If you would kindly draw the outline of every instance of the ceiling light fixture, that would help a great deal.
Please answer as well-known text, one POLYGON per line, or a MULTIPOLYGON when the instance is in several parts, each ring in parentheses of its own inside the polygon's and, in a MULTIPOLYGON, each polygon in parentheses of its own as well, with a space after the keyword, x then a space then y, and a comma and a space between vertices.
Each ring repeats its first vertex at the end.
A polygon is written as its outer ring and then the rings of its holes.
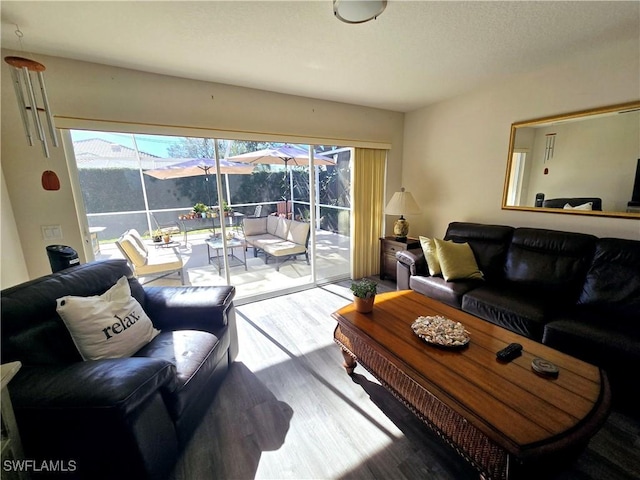
POLYGON ((387 0, 334 0, 333 5, 334 13, 337 18, 346 23, 354 24, 363 23, 377 18, 385 9, 387 4, 387 0))
MULTIPOLYGON (((45 116, 49 132, 55 147, 59 146, 50 109, 43 73, 46 68, 41 64, 33 60, 16 56, 7 56, 3 60, 11 66, 11 75, 25 132, 29 146, 33 146, 33 135, 29 116, 30 114, 38 139, 41 141, 44 155, 49 158, 49 150, 43 125, 40 116, 41 111, 45 116), (41 106, 38 105, 36 90, 32 76, 32 72, 38 79, 41 106)), ((22 45, 21 41, 23 34, 17 25, 15 33, 22 45)))

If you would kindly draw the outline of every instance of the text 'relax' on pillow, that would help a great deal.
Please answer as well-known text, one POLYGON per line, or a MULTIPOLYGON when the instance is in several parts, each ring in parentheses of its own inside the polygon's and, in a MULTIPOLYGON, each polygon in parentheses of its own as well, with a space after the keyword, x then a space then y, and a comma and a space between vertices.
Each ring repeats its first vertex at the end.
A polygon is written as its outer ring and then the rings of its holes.
POLYGON ((420 243, 422 247, 427 264, 429 272, 431 276, 439 275, 441 273, 441 269, 440 264, 437 253, 437 246, 434 239, 422 236, 419 236, 420 243))
POLYGON ((78 350, 84 360, 93 360, 128 357, 132 355, 149 342, 160 333, 153 325, 137 300, 131 296, 130 286, 125 275, 117 283, 103 294, 98 296, 81 297, 75 296, 65 296, 57 299, 57 311, 67 327, 78 350))
POLYGON ((457 243, 450 241, 446 241, 435 239, 440 265, 444 279, 447 281, 473 279, 483 279, 483 274, 479 269, 472 250, 468 243, 457 243))

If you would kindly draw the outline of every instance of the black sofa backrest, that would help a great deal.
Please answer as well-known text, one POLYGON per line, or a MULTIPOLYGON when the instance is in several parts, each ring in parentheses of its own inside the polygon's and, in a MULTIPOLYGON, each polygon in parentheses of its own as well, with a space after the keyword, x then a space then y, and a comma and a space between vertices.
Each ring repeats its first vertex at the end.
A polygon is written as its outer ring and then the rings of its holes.
POLYGON ((488 225, 475 223, 459 222, 453 222, 449 224, 444 239, 453 241, 457 243, 469 243, 479 267, 487 280, 496 280, 504 277, 504 267, 509 246, 515 229, 509 226, 495 225, 488 225))
POLYGON ((505 278, 525 288, 537 290, 545 294, 562 299, 563 303, 575 303, 581 290, 594 253, 597 238, 592 235, 533 228, 517 228, 514 232, 507 256, 505 278))
POLYGON ((124 275, 128 277, 133 296, 144 306, 144 290, 132 273, 125 260, 116 259, 79 265, 0 291, 2 336, 1 341, 1 363, 19 360, 25 365, 54 364, 65 364, 82 360, 66 327, 56 311, 56 299, 66 295, 89 296, 102 294, 112 286, 124 275))
POLYGON ((640 241, 610 238, 602 238, 596 242, 594 258, 588 273, 580 296, 577 304, 602 307, 606 309, 606 313, 618 315, 640 322, 640 241))
POLYGON ((572 198, 557 198, 544 200, 541 207, 548 208, 563 208, 568 203, 571 207, 575 207, 589 202, 593 203, 591 209, 595 211, 602 211, 602 199, 595 197, 574 197, 572 198))

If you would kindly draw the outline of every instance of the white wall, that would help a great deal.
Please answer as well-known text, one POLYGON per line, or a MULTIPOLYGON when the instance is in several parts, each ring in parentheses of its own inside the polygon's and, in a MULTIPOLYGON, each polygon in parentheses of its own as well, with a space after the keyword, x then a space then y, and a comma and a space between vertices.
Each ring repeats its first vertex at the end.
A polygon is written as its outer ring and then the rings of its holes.
POLYGON ((405 128, 402 182, 424 209, 421 215, 407 218, 411 223, 410 236, 424 235, 443 236, 450 221, 466 221, 547 228, 634 239, 640 239, 640 220, 501 210, 502 197, 507 161, 511 123, 637 100, 640 96, 640 46, 637 41, 627 41, 577 57, 571 62, 515 77, 499 84, 490 85, 444 102, 409 113, 405 116, 405 128))
POLYGON ((20 283, 29 279, 27 270, 19 238, 17 234, 17 229, 5 181, 4 174, 0 172, 1 180, 1 198, 0 202, 1 227, 0 250, 0 289, 20 283))
MULTIPOLYGON (((389 154, 389 197, 400 185, 404 114, 400 113, 236 87, 158 75, 53 57, 38 56, 37 60, 47 66, 46 77, 48 94, 57 125, 70 125, 78 118, 141 124, 138 132, 167 133, 166 126, 174 126, 203 135, 211 130, 245 132, 247 138, 281 134, 301 143, 309 137, 333 139, 336 145, 375 142, 392 144, 389 154)), ((51 273, 40 225, 61 224, 64 239, 54 242, 71 246, 79 252, 83 263, 82 246, 88 238, 81 232, 75 212, 69 174, 62 148, 52 150, 51 160, 44 159, 38 146, 27 147, 11 83, 4 81, 2 85, 2 165, 28 272, 31 278, 51 273), (40 177, 44 169, 54 170, 61 179, 61 191, 45 192, 40 185, 40 177)), ((9 78, 8 66, 2 61, 2 77, 9 78)), ((12 53, 2 50, 3 57, 12 53)))

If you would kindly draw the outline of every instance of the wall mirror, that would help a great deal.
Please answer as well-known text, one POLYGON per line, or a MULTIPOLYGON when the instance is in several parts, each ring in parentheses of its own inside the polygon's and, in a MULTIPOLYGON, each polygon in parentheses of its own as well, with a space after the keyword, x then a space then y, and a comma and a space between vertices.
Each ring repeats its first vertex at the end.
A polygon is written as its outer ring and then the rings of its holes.
POLYGON ((640 218, 640 101, 532 120, 512 124, 503 197, 503 209, 630 218, 640 218))

